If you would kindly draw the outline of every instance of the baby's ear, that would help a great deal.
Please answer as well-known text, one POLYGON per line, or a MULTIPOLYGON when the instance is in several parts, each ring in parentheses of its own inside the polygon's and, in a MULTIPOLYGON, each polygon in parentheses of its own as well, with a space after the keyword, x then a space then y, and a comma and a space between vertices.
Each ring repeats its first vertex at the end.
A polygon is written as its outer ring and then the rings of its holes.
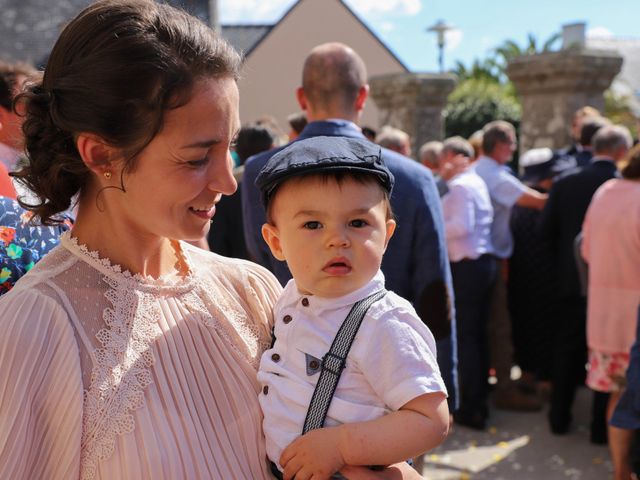
POLYGON ((273 256, 277 259, 281 261, 285 261, 286 260, 283 253, 279 236, 278 228, 274 225, 268 223, 264 223, 262 227, 262 234, 263 238, 269 247, 273 256))
POLYGON ((390 219, 386 221, 386 231, 385 246, 385 250, 388 245, 389 240, 390 240, 394 233, 397 225, 395 220, 391 219, 390 219))

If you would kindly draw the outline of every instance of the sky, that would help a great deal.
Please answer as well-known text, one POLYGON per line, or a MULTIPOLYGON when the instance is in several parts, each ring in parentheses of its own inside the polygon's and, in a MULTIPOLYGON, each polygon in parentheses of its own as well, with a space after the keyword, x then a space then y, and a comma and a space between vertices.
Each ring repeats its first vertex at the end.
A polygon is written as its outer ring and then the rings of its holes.
MULTIPOLYGON (((580 22, 586 23, 587 36, 610 36, 640 39, 637 16, 639 0, 407 0, 343 0, 347 5, 365 22, 412 72, 438 72, 438 54, 436 34, 426 29, 441 19, 455 28, 447 33, 444 56, 445 71, 452 68, 457 60, 468 66, 475 58, 482 59, 490 55, 492 49, 509 39, 524 46, 529 33, 533 34, 540 44, 562 29, 562 25, 580 22)), ((276 23, 296 0, 218 0, 220 23, 276 23)))

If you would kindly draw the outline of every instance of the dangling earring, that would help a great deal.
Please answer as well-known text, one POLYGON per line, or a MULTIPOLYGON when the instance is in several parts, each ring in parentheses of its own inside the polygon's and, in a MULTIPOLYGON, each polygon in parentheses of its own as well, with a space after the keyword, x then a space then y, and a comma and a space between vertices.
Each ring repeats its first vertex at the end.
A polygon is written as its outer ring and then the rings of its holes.
POLYGON ((113 174, 109 171, 105 171, 103 174, 104 176, 107 180, 111 179, 112 175, 113 174))

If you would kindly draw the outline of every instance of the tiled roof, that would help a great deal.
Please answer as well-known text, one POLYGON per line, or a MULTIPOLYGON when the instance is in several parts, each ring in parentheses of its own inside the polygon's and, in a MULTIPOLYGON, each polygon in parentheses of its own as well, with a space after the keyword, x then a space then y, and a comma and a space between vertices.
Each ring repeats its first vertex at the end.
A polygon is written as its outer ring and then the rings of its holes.
POLYGON ((266 36, 273 27, 273 25, 222 25, 221 30, 222 36, 234 46, 234 48, 245 55, 251 52, 256 45, 266 36))
POLYGON ((49 52, 58 36, 63 25, 81 9, 92 2, 89 0, 59 0, 55 1, 47 0, 3 0, 3 4, 0 10, 0 57, 17 60, 23 60, 32 62, 38 65, 48 56, 49 52))
MULTIPOLYGON (((0 58, 29 61, 38 66, 42 66, 65 23, 75 16, 82 9, 93 2, 93 0, 0 0, 0 58)), ((182 7, 206 21, 208 17, 208 0, 169 0, 168 3, 182 7)))

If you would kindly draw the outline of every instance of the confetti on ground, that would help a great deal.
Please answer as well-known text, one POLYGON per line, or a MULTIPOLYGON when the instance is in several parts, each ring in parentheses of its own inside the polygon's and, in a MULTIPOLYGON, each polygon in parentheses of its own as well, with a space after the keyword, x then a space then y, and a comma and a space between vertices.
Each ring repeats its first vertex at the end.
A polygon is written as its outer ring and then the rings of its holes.
POLYGON ((431 464, 452 467, 474 473, 476 473, 500 461, 517 449, 529 444, 529 436, 524 435, 508 442, 500 442, 495 445, 477 447, 473 445, 465 449, 442 452, 440 455, 431 455, 427 457, 426 462, 431 464))

